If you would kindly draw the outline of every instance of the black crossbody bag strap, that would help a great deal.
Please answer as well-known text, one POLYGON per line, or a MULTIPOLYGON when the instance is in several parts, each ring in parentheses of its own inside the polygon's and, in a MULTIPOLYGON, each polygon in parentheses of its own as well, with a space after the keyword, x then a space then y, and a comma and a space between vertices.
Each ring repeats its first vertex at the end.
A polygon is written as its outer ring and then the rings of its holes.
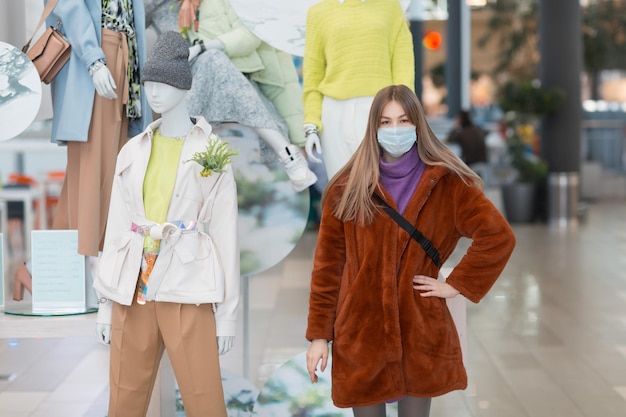
POLYGON ((372 195, 378 203, 382 205, 384 211, 415 240, 420 244, 425 251, 430 257, 438 268, 442 265, 441 264, 438 250, 433 245, 431 241, 427 238, 418 230, 404 217, 394 209, 387 204, 380 196, 375 193, 372 195))

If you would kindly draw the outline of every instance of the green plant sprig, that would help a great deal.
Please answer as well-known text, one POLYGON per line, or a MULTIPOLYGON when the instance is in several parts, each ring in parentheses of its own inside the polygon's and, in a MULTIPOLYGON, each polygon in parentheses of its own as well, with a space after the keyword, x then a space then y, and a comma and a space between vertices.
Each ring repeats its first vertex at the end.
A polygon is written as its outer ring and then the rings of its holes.
POLYGON ((232 148, 227 142, 222 140, 216 135, 211 135, 206 146, 206 151, 202 152, 197 152, 193 154, 191 159, 187 160, 186 162, 194 161, 203 167, 203 169, 200 174, 203 177, 208 177, 214 172, 219 173, 224 172, 225 166, 232 162, 232 157, 238 155, 239 151, 232 148))

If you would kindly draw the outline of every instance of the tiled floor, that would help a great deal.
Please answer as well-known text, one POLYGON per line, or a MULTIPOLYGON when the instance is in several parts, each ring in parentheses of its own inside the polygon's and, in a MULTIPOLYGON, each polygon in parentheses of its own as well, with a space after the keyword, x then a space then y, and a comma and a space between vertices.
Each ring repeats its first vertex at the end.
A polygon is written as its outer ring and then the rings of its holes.
MULTIPOLYGON (((432 417, 625 417, 626 410, 626 200, 590 204, 586 223, 567 231, 551 229, 542 224, 514 225, 518 246, 507 268, 488 296, 478 305, 468 304, 468 347, 467 364, 470 381, 469 389, 433 399, 432 417)), ((94 333, 95 319, 94 314, 62 318, 22 318, 5 315, 0 317, 0 373, 9 379, 0 380, 0 417, 104 416, 106 412, 108 348, 97 344, 94 333)), ((260 389, 276 368, 307 347, 303 335, 306 324, 309 275, 316 234, 308 231, 292 253, 278 265, 259 275, 249 278, 249 347, 248 378, 260 389)), ((223 367, 238 374, 244 374, 243 323, 241 319, 235 348, 221 359, 223 367)), ((468 242, 463 241, 448 266, 459 259, 468 242)))

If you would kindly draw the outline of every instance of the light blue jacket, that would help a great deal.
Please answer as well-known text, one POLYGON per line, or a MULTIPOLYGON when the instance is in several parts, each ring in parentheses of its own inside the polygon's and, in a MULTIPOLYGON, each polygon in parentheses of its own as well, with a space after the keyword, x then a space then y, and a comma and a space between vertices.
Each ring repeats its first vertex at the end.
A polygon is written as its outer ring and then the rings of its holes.
MULTIPOLYGON (((72 47, 70 59, 51 84, 53 105, 52 142, 78 141, 85 143, 88 139, 88 131, 91 119, 95 90, 92 80, 88 73, 89 66, 97 60, 105 58, 101 46, 101 0, 60 0, 47 20, 47 25, 53 26, 59 18, 63 24, 60 30, 67 38, 72 47)), ((140 65, 140 71, 146 59, 145 16, 143 0, 133 0, 134 21, 140 65)), ((142 132, 151 120, 151 113, 142 87, 142 118, 130 120, 128 137, 132 137, 142 132)), ((122 91, 121 86, 117 86, 119 91, 122 91)))

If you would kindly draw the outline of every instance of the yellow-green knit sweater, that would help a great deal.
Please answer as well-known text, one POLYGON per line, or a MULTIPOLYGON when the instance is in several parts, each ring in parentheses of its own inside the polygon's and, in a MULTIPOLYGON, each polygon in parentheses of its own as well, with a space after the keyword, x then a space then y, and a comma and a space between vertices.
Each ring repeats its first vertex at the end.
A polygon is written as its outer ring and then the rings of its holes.
POLYGON ((321 131, 321 106, 324 95, 338 100, 366 96, 374 96, 381 88, 393 84, 403 84, 414 90, 414 61, 412 37, 402 10, 398 0, 346 0, 343 4, 335 0, 323 0, 310 8, 307 15, 305 49, 303 65, 303 95, 305 123, 314 123, 321 131))

